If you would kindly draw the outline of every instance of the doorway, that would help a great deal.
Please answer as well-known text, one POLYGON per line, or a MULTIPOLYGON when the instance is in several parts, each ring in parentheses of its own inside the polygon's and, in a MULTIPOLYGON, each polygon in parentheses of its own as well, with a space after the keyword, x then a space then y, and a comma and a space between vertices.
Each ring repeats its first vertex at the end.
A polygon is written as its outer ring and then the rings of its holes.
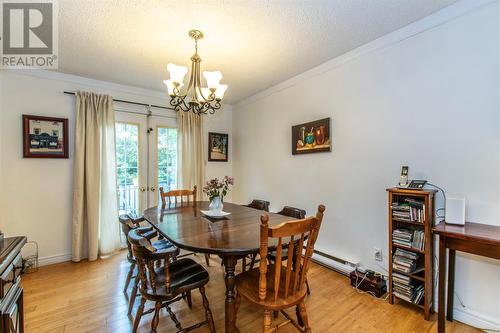
POLYGON ((156 115, 150 112, 146 113, 116 110, 115 118, 117 176, 119 214, 134 213, 141 215, 144 209, 157 205, 159 201, 159 188, 163 187, 165 192, 177 188, 178 145, 177 140, 177 120, 174 113, 165 115, 156 115))

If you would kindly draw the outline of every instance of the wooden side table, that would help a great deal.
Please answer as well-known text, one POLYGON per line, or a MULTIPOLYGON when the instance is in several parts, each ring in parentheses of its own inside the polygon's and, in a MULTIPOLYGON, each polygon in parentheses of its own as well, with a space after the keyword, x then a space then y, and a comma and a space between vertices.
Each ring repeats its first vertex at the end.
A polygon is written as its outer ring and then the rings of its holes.
POLYGON ((446 317, 449 321, 453 321, 454 278, 455 268, 455 252, 460 251, 500 260, 500 226, 489 225, 466 222, 464 226, 449 225, 442 222, 433 228, 433 232, 439 236, 439 273, 438 296, 438 333, 445 333, 445 308, 446 310, 446 317), (446 284, 446 249, 449 248, 448 267, 448 282, 447 307, 445 303, 446 292, 445 288, 446 284))

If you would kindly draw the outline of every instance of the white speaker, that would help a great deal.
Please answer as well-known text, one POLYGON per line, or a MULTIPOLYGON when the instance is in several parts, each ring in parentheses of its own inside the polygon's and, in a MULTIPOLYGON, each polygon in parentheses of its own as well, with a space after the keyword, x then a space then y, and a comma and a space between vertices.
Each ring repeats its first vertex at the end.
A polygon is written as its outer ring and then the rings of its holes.
POLYGON ((448 195, 446 199, 445 209, 445 222, 448 224, 465 225, 465 197, 458 195, 448 195))

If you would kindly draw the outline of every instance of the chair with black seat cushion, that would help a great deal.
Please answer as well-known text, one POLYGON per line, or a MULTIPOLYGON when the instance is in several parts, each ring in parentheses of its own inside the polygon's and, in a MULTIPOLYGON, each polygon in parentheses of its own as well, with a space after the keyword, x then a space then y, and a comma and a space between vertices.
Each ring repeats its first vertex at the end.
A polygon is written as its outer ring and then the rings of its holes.
POLYGON ((215 328, 212 315, 206 295, 205 290, 205 286, 209 281, 209 274, 204 268, 193 260, 188 258, 184 258, 175 260, 176 256, 175 249, 169 248, 160 250, 154 247, 148 239, 144 237, 142 230, 133 230, 129 232, 128 238, 132 246, 133 255, 136 259, 139 271, 141 302, 138 308, 134 321, 132 332, 136 332, 143 314, 154 313, 151 323, 151 332, 156 332, 159 320, 159 313, 162 308, 166 309, 179 332, 186 332, 204 325, 208 325, 210 332, 215 333, 215 328), (185 294, 190 293, 193 289, 198 289, 201 295, 206 319, 203 321, 186 328, 182 327, 175 314, 169 306, 173 303, 182 300, 185 294), (144 311, 146 301, 154 302, 154 308, 144 311), (164 264, 160 268, 155 265, 159 260, 164 264))
MULTIPOLYGON (((294 207, 288 206, 284 206, 282 210, 277 213, 278 214, 298 219, 303 219, 306 215, 306 211, 302 209, 294 207)), ((276 259, 276 253, 277 252, 273 251, 269 253, 267 258, 273 263, 276 259)), ((288 259, 288 254, 286 249, 285 249, 282 255, 282 261, 284 261, 288 259)), ((306 280, 307 293, 310 294, 310 289, 308 281, 306 280)))
MULTIPOLYGON (((268 201, 258 199, 254 199, 250 204, 244 206, 264 211, 269 212, 269 210, 270 202, 268 201)), ((243 257, 242 262, 242 270, 245 271, 248 269, 253 269, 254 265, 257 261, 257 254, 253 254, 243 257), (247 263, 247 258, 249 261, 248 265, 247 263)))
MULTIPOLYGON (((158 236, 158 233, 151 227, 141 226, 140 223, 146 220, 142 216, 138 217, 129 214, 119 215, 119 221, 121 225, 121 229, 127 242, 127 259, 130 264, 129 272, 128 272, 123 291, 127 296, 127 291, 132 278, 134 278, 134 282, 131 294, 130 293, 129 301, 128 314, 131 313, 137 293, 139 280, 134 274, 137 262, 133 255, 131 245, 128 239, 128 235, 131 230, 139 230, 144 238, 151 240, 158 236)), ((161 239, 154 242, 153 246, 158 249, 175 248, 175 246, 165 239, 161 239)), ((188 302, 190 302, 189 294, 185 296, 188 297, 188 302)), ((177 255, 180 252, 177 248, 177 255)))
POLYGON ((235 309, 236 315, 242 298, 264 309, 263 333, 276 332, 279 328, 288 323, 293 323, 301 332, 310 333, 311 329, 309 325, 304 300, 307 293, 305 283, 311 258, 317 238, 325 209, 325 205, 319 205, 316 216, 298 220, 288 221, 276 226, 268 226, 269 215, 261 215, 260 238, 260 258, 266 258, 268 253, 269 240, 273 239, 277 244, 276 249, 276 261, 272 264, 268 264, 266 260, 261 260, 258 268, 244 272, 236 276, 235 283, 237 291, 235 309), (280 311, 288 320, 272 328, 272 311, 280 311), (290 253, 297 253, 295 257, 287 259, 286 266, 282 265, 282 255, 285 249, 290 253), (291 307, 296 307, 297 322, 295 322, 285 310, 291 307))
POLYGON ((286 216, 291 217, 298 219, 302 219, 305 218, 306 214, 306 211, 302 209, 289 206, 284 206, 282 210, 276 213, 278 214, 286 216))
POLYGON ((124 236, 127 241, 127 248, 128 252, 127 255, 127 259, 130 263, 130 267, 125 284, 123 291, 125 293, 127 293, 128 288, 136 266, 136 262, 133 256, 131 246, 127 239, 128 234, 130 230, 138 228, 146 228, 152 235, 145 235, 145 237, 149 237, 154 238, 155 234, 152 227, 140 227, 140 221, 134 222, 128 214, 124 214, 119 216, 119 221, 121 225, 121 229, 124 236))
POLYGON ((248 207, 253 208, 264 211, 269 212, 269 208, 270 202, 268 201, 258 199, 254 199, 250 204, 246 205, 248 207))

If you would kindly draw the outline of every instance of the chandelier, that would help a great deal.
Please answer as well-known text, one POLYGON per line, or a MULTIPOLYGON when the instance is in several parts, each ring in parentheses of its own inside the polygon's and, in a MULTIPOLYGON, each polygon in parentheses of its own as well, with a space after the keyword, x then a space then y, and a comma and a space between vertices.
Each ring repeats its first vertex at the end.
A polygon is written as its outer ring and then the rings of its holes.
POLYGON ((191 71, 188 85, 185 91, 181 93, 181 89, 184 85, 184 77, 189 69, 185 66, 180 66, 170 63, 166 66, 170 74, 170 80, 163 80, 167 87, 168 93, 171 97, 170 104, 177 111, 192 112, 196 114, 214 114, 216 110, 221 108, 221 102, 228 86, 220 83, 222 76, 220 71, 211 72, 205 71, 203 73, 208 87, 201 87, 200 68, 201 59, 198 53, 198 40, 202 39, 204 35, 200 30, 190 30, 188 34, 195 42, 195 52, 191 58, 191 71))

